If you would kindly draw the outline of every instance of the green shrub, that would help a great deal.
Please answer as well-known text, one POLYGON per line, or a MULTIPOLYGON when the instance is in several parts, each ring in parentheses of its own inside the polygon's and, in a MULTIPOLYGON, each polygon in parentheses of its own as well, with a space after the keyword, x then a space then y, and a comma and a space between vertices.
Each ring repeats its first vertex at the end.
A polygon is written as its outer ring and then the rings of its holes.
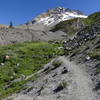
POLYGON ((52 65, 56 67, 55 68, 59 67, 60 65, 61 67, 62 61, 58 60, 56 60, 52 62, 52 65))
POLYGON ((64 88, 66 88, 68 85, 69 84, 65 81, 63 81, 58 85, 64 88))
POLYGON ((94 52, 96 51, 89 53, 89 56, 92 58, 96 59, 100 59, 100 52, 94 52))
POLYGON ((95 23, 99 21, 100 23, 100 12, 95 12, 97 13, 94 13, 87 17, 89 18, 85 19, 84 18, 84 22, 86 25, 90 25, 95 23))
POLYGON ((96 70, 96 73, 100 73, 100 68, 96 70))

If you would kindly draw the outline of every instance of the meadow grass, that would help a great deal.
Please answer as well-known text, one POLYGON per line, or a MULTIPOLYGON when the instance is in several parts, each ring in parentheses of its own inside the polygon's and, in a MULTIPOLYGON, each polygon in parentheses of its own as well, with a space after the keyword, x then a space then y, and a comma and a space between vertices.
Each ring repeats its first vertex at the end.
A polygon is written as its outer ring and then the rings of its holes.
POLYGON ((54 58, 60 55, 63 55, 63 50, 59 50, 58 47, 63 45, 59 44, 50 44, 47 42, 31 42, 29 43, 23 43, 11 45, 0 47, 0 63, 4 62, 4 65, 0 65, 0 98, 5 97, 13 93, 17 92, 21 89, 23 88, 24 84, 26 84, 28 80, 24 80, 26 77, 35 73, 40 70, 43 66, 43 65, 48 63, 54 58), (4 61, 4 58, 5 56, 9 56, 9 59, 8 59, 4 61), (14 81, 18 79, 22 79, 19 81, 14 81))

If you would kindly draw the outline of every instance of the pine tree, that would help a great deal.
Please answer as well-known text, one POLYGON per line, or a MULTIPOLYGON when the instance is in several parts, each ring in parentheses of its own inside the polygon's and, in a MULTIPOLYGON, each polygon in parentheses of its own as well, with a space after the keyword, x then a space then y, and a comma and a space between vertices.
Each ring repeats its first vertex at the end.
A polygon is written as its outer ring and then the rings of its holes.
POLYGON ((9 27, 9 28, 13 28, 13 24, 11 20, 9 27))

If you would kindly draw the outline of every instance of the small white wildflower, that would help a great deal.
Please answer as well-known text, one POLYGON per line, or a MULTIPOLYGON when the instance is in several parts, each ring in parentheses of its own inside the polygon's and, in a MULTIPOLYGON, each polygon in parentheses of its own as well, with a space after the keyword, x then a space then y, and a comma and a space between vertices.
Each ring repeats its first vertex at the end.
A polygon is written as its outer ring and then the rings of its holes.
POLYGON ((8 59, 11 57, 7 55, 6 54, 5 58, 8 59))
POLYGON ((2 63, 1 62, 1 66, 4 66, 6 64, 2 63))
POLYGON ((58 47, 59 50, 64 48, 62 47, 58 47))
POLYGON ((88 56, 87 55, 86 60, 90 60, 90 56, 88 56))

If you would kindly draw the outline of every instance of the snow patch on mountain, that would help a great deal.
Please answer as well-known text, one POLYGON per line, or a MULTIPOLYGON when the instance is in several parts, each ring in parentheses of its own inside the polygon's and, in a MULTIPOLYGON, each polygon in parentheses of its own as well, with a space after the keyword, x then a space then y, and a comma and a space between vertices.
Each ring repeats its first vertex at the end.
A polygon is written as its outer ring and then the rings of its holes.
POLYGON ((62 21, 63 21, 75 18, 86 18, 88 17, 84 15, 80 15, 72 13, 67 12, 65 13, 60 14, 62 15, 54 16, 52 18, 52 16, 39 19, 40 20, 36 19, 36 23, 41 23, 48 26, 49 25, 50 25, 56 21, 58 23, 62 21))

